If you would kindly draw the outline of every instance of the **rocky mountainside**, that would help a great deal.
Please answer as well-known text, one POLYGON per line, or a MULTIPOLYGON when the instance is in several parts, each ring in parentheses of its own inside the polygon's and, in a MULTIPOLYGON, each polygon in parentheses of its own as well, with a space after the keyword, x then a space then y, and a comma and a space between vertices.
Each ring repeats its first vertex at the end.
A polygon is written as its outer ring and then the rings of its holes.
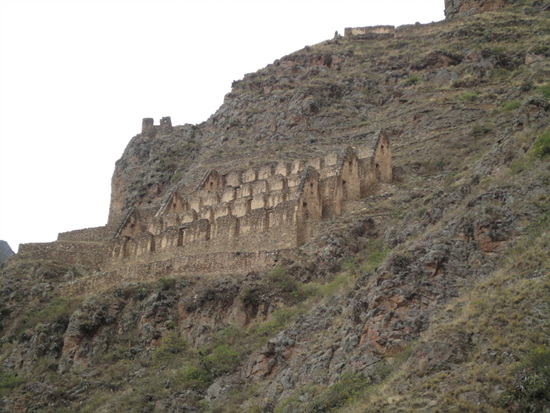
POLYGON ((114 170, 109 223, 114 226, 131 207, 158 209, 174 187, 193 189, 206 170, 238 171, 270 161, 299 159, 326 154, 336 147, 360 145, 360 137, 384 128, 392 143, 394 182, 381 185, 377 193, 349 204, 342 215, 324 222, 320 235, 306 242, 268 271, 218 277, 183 274, 160 275, 151 265, 151 282, 127 283, 89 295, 67 294, 75 280, 96 275, 96 269, 49 259, 8 261, 0 274, 0 309, 1 347, 0 406, 4 411, 271 412, 545 411, 550 408, 550 102, 550 24, 548 3, 538 0, 508 2, 446 1, 446 22, 397 28, 393 34, 338 37, 296 52, 235 83, 220 109, 203 124, 160 128, 156 134, 140 133, 132 139, 114 170))
POLYGON ((11 256, 15 254, 9 245, 6 241, 0 240, 0 264, 2 264, 11 256))

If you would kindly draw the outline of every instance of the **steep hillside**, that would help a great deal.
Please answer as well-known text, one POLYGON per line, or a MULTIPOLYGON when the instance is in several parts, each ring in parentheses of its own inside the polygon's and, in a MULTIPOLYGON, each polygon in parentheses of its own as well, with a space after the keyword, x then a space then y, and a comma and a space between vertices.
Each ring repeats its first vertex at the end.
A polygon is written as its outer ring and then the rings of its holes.
MULTIPOLYGON (((264 164, 326 155, 337 148, 363 145, 364 139, 382 128, 389 136, 393 157, 393 182, 380 184, 375 193, 347 203, 342 214, 322 221, 315 237, 279 257, 270 270, 219 275, 182 274, 146 261, 147 281, 116 283, 117 272, 46 256, 12 259, 1 269, 0 405, 4 411, 273 412, 544 411, 550 407, 550 103, 550 26, 548 3, 537 1, 487 2, 486 8, 446 1, 447 21, 337 38, 300 50, 235 83, 220 109, 201 125, 170 126, 165 118, 157 129, 145 121, 143 131, 132 139, 114 170, 108 230, 134 209, 157 211, 173 190, 193 191, 206 170, 239 171, 264 164), (73 287, 84 279, 92 287, 82 295, 73 287)), ((236 252, 244 261, 247 251, 236 252)))

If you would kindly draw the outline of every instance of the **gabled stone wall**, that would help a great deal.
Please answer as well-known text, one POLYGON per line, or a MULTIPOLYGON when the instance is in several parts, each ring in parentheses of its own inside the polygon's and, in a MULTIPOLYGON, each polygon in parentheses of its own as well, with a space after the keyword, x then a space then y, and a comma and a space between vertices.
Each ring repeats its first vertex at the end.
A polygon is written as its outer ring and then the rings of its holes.
POLYGON ((225 252, 276 250, 295 248, 312 236, 315 223, 332 216, 341 214, 346 202, 374 192, 378 182, 391 182, 391 153, 387 136, 384 132, 380 131, 365 145, 355 148, 350 147, 320 157, 290 162, 270 163, 260 167, 222 174, 215 170, 206 171, 193 192, 186 194, 174 188, 154 217, 145 217, 137 210, 129 210, 116 232, 112 242, 111 263, 115 267, 122 261, 140 261, 146 256, 150 259, 167 259, 177 256, 225 252))
POLYGON ((267 163, 261 167, 222 174, 215 170, 206 171, 193 192, 185 193, 175 186, 156 213, 150 208, 130 208, 117 226, 108 226, 60 233, 57 242, 38 244, 25 244, 20 247, 19 259, 44 259, 84 265, 111 274, 116 273, 125 280, 129 280, 139 271, 139 280, 147 276, 147 268, 155 267, 193 273, 236 271, 243 272, 270 267, 276 262, 277 252, 295 248, 314 236, 322 220, 341 214, 347 202, 375 192, 379 182, 391 182, 391 152, 388 138, 382 130, 374 135, 355 135, 352 140, 362 142, 361 146, 344 148, 321 157, 289 162, 267 163))

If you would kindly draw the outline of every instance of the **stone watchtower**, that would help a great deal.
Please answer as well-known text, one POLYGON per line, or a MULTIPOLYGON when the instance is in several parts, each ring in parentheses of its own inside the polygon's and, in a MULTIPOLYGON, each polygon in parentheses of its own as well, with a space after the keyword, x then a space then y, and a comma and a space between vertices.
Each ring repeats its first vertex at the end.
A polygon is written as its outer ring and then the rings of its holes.
POLYGON ((163 117, 160 121, 160 126, 154 126, 154 118, 144 118, 142 121, 142 129, 141 133, 147 137, 154 138, 157 134, 159 130, 162 134, 167 134, 172 133, 173 129, 170 117, 163 117))
POLYGON ((173 129, 170 117, 163 117, 160 121, 160 129, 162 133, 170 133, 174 130, 173 129))
POLYGON ((151 138, 155 136, 156 135, 156 131, 154 125, 154 119, 152 118, 144 118, 142 121, 142 129, 141 133, 151 138))
POLYGON ((515 0, 445 0, 445 14, 446 20, 449 20, 466 15, 471 15, 491 11, 495 11, 503 7, 508 3, 512 3, 515 0))

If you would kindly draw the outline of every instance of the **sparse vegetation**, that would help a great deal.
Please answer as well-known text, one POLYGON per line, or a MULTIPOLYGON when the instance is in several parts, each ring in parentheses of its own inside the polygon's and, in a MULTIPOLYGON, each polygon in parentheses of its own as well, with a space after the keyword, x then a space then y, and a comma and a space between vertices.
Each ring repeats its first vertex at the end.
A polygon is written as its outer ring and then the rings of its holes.
POLYGON ((492 72, 492 78, 496 81, 502 81, 508 79, 512 74, 513 73, 505 68, 499 67, 500 68, 495 68, 492 72))
POLYGON ((167 291, 169 291, 173 290, 176 284, 176 279, 172 278, 167 278, 161 277, 157 282, 158 287, 162 290, 167 291))
POLYGON ((25 381, 24 377, 18 376, 12 374, 6 373, 2 373, 0 376, 0 395, 5 395, 9 391, 23 384, 25 381))
POLYGON ((468 91, 470 92, 465 92, 460 95, 459 100, 463 102, 470 102, 475 100, 479 98, 479 94, 475 91, 468 91))
POLYGON ((524 155, 513 161, 510 165, 510 170, 513 175, 515 175, 530 169, 534 167, 537 162, 546 158, 550 153, 550 131, 546 131, 537 137, 534 141, 529 151, 524 155))
MULTIPOLYGON (((357 374, 344 373, 340 380, 331 386, 324 386, 320 385, 314 386, 309 386, 296 391, 297 395, 289 398, 279 405, 274 411, 275 413, 314 412, 332 411, 337 408, 350 404, 356 401, 357 396, 367 389, 372 382, 370 378, 357 374)), ((380 366, 380 378, 384 378, 387 373, 384 367, 380 366)))
POLYGON ((490 124, 478 124, 474 125, 470 133, 474 136, 480 136, 489 134, 493 129, 493 126, 490 124))
MULTIPOLYGON (((163 278, 119 286, 99 294, 61 296, 75 277, 63 266, 38 261, 2 270, 0 394, 7 410, 23 405, 30 411, 146 411, 187 409, 199 412, 323 411, 360 412, 429 411, 543 411, 549 407, 550 216, 549 177, 550 138, 544 107, 538 115, 520 108, 534 94, 550 99, 550 86, 539 63, 525 64, 526 52, 547 56, 548 23, 537 2, 529 1, 500 12, 474 16, 458 24, 429 26, 438 33, 378 40, 340 38, 309 47, 240 80, 208 125, 185 126, 163 137, 162 148, 135 140, 131 149, 142 169, 128 181, 127 205, 157 205, 175 184, 192 185, 206 168, 237 170, 283 160, 321 158, 334 147, 361 146, 380 127, 391 132, 395 179, 360 199, 346 204, 341 215, 319 223, 319 233, 294 252, 279 254, 277 267, 265 272, 250 269, 249 252, 237 243, 229 249, 232 259, 243 260, 245 270, 231 274, 187 275, 177 278, 178 263, 166 262, 162 268, 141 268, 134 279, 144 279, 149 271, 163 278), (435 56, 412 71, 420 56, 435 56)), ((82 269, 92 279, 105 276, 94 269, 82 269)))
POLYGON ((545 98, 549 100, 550 100, 550 83, 547 83, 539 88, 538 90, 541 95, 545 98))
POLYGON ((43 324, 58 323, 67 326, 70 316, 77 307, 81 303, 81 299, 72 300, 62 297, 55 297, 45 305, 31 305, 18 320, 14 329, 15 335, 28 334, 29 329, 39 324, 43 324))
POLYGON ((513 381, 511 387, 503 394, 502 401, 504 407, 515 411, 536 412, 543 412, 550 402, 550 350, 546 347, 541 345, 530 351, 529 353, 520 364, 513 377, 513 381))
POLYGON ((225 345, 219 345, 208 354, 203 350, 199 350, 195 353, 198 357, 185 368, 179 378, 180 383, 186 388, 206 389, 216 378, 232 370, 237 367, 240 361, 240 356, 237 352, 225 345))
POLYGON ((513 111, 521 107, 521 101, 518 99, 513 99, 502 104, 501 106, 502 110, 509 112, 513 111))
POLYGON ((373 240, 367 245, 366 249, 368 253, 366 262, 368 270, 376 270, 379 265, 384 261, 388 254, 390 250, 388 246, 384 242, 380 240, 373 240))
POLYGON ((180 181, 183 174, 183 171, 180 169, 175 172, 171 179, 171 183, 174 184, 178 183, 180 181))
POLYGON ((412 74, 414 75, 410 75, 405 81, 406 84, 411 85, 415 85, 421 82, 422 78, 416 74, 412 74))
POLYGON ((152 358, 155 363, 160 363, 165 364, 171 362, 174 358, 179 357, 183 354, 188 347, 188 345, 185 341, 181 339, 176 331, 171 331, 165 336, 164 336, 159 347, 154 350, 152 358))
POLYGON ((531 152, 533 156, 539 159, 543 159, 550 155, 550 131, 547 131, 538 137, 534 142, 532 147, 531 152))

